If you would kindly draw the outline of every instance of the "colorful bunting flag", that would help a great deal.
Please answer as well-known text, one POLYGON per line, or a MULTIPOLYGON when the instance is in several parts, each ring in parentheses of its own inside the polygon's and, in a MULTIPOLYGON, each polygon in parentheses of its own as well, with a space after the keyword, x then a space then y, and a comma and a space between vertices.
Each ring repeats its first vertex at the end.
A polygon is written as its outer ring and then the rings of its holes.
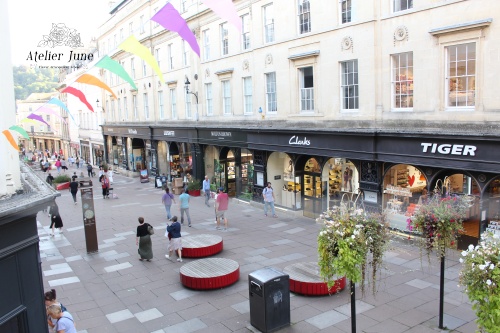
POLYGON ((221 18, 226 20, 233 25, 239 30, 240 34, 242 33, 242 20, 238 15, 235 7, 232 0, 202 0, 203 3, 211 9, 221 18))
POLYGON ((185 21, 171 3, 167 3, 164 7, 159 10, 151 19, 152 21, 156 22, 168 30, 173 31, 178 33, 180 37, 184 39, 191 47, 194 52, 200 57, 200 51, 199 46, 193 33, 185 21))
POLYGON ((45 106, 41 106, 41 107, 34 111, 35 112, 39 112, 43 113, 52 114, 59 118, 65 123, 67 123, 65 119, 57 112, 54 110, 50 108, 45 106))
POLYGON ((10 130, 5 130, 1 132, 5 135, 5 136, 14 149, 17 149, 15 150, 19 151, 19 149, 18 145, 17 145, 15 140, 12 135, 9 131, 10 130))
POLYGON ((81 102, 85 104, 89 110, 91 110, 93 113, 94 111, 92 107, 88 102, 84 94, 79 90, 75 88, 69 86, 62 90, 63 93, 68 93, 73 95, 79 98, 81 102))
POLYGON ((88 74, 83 74, 75 81, 77 82, 96 86, 104 89, 111 93, 116 99, 117 97, 111 89, 110 87, 96 77, 92 75, 88 74))
POLYGON ((112 59, 108 56, 106 55, 94 65, 97 67, 109 70, 110 72, 114 73, 119 76, 126 81, 131 85, 133 89, 137 90, 137 88, 133 80, 125 70, 122 65, 118 62, 112 59))
POLYGON ((161 71, 155 58, 150 52, 148 48, 139 43, 139 42, 134 35, 130 35, 128 38, 119 45, 119 48, 127 52, 133 53, 150 65, 156 73, 159 78, 161 82, 164 82, 163 76, 161 71))
POLYGON ((27 132, 22 128, 18 126, 14 125, 9 128, 9 129, 17 132, 21 134, 24 138, 29 139, 29 136, 27 132))
POLYGON ((73 120, 76 124, 76 122, 74 118, 65 104, 57 98, 53 97, 46 103, 48 104, 52 104, 60 107, 64 109, 69 115, 73 120))
POLYGON ((44 121, 42 117, 34 114, 32 112, 31 114, 26 117, 30 119, 36 120, 45 124, 48 126, 51 126, 45 121, 44 121))
POLYGON ((21 118, 20 122, 26 122, 34 124, 38 124, 36 123, 38 122, 32 119, 26 118, 22 119, 21 118))

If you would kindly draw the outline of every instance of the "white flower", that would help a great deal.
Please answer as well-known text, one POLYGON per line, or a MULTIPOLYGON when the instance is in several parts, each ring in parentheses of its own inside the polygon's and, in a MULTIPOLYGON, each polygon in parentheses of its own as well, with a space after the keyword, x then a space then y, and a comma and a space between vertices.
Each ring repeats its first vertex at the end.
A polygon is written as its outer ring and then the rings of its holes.
POLYGON ((473 251, 474 249, 474 245, 470 244, 468 247, 469 252, 470 251, 473 251))
POLYGON ((461 255, 465 257, 466 255, 467 257, 467 251, 463 251, 462 250, 461 255))
POLYGON ((461 257, 459 260, 460 263, 463 263, 464 261, 461 257))
POLYGON ((350 237, 354 240, 355 239, 355 235, 353 235, 350 237))
POLYGON ((494 264, 490 264, 489 269, 492 270, 494 269, 495 265, 494 264))
POLYGON ((492 283, 492 282, 489 278, 486 282, 487 285, 491 285, 492 283))
POLYGON ((484 270, 486 267, 486 265, 480 265, 478 266, 480 270, 484 270))

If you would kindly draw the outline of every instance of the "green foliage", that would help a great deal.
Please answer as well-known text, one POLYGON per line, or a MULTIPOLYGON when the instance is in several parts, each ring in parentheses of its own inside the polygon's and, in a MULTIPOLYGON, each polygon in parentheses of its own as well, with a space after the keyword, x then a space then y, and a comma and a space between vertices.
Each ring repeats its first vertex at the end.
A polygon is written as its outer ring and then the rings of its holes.
POLYGON ((466 292, 469 298, 473 303, 472 307, 476 313, 478 326, 481 332, 496 333, 500 333, 500 292, 499 288, 500 282, 500 237, 490 232, 487 232, 482 235, 480 244, 476 247, 469 245, 468 251, 463 251, 460 260, 464 265, 460 274, 460 284, 466 287, 466 292))
POLYGON ((65 182, 69 182, 71 181, 69 176, 67 175, 60 175, 56 177, 55 177, 53 181, 54 184, 64 183, 65 182))
POLYGON ((373 294, 376 290, 376 278, 380 273, 382 258, 389 235, 387 225, 383 216, 374 214, 367 215, 361 214, 355 215, 348 212, 343 213, 339 210, 333 210, 327 212, 318 219, 326 224, 318 236, 318 246, 320 274, 331 288, 339 277, 345 276, 354 283, 361 282, 361 288, 364 294, 367 267, 372 270, 372 282, 373 294))
POLYGON ((193 190, 201 190, 202 186, 201 185, 201 181, 195 178, 193 178, 187 183, 187 187, 188 191, 193 190))
POLYGON ((212 192, 216 192, 217 188, 217 185, 215 183, 211 183, 210 185, 210 189, 212 192))
POLYGON ((50 68, 32 68, 22 65, 13 67, 13 72, 15 95, 16 100, 24 100, 32 93, 47 93, 56 91, 55 89, 58 85, 58 76, 54 69, 50 68))
POLYGON ((418 211, 408 221, 408 229, 422 235, 422 239, 421 248, 426 249, 428 257, 434 247, 437 251, 437 255, 441 257, 445 255, 445 251, 447 247, 455 245, 458 234, 462 229, 462 222, 465 216, 465 213, 474 198, 470 196, 458 196, 445 198, 441 198, 438 194, 431 198, 427 204, 422 205, 418 211))

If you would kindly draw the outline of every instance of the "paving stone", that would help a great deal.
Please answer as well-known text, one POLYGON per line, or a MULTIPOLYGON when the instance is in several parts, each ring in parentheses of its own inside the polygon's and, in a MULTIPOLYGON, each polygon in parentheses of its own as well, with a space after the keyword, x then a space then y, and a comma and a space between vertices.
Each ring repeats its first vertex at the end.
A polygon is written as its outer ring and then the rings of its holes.
POLYGON ((110 322, 111 323, 115 323, 129 319, 134 318, 134 316, 131 311, 127 309, 109 314, 106 315, 106 316, 110 322))
POLYGON ((322 329, 335 325, 335 324, 348 318, 347 316, 343 314, 333 310, 322 313, 322 314, 313 317, 306 320, 305 321, 310 324, 320 329, 322 329))

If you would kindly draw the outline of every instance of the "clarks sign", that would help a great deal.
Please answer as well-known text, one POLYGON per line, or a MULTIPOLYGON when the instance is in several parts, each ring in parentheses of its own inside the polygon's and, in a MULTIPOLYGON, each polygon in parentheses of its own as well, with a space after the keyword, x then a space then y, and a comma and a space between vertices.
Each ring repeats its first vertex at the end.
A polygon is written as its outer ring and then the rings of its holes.
POLYGON ((472 145, 450 144, 426 143, 421 143, 423 153, 437 154, 446 155, 451 155, 474 156, 477 149, 477 147, 472 145))
POLYGON ((294 145, 309 146, 310 144, 310 140, 309 140, 305 137, 302 139, 297 136, 294 135, 289 139, 289 143, 290 145, 294 145))

